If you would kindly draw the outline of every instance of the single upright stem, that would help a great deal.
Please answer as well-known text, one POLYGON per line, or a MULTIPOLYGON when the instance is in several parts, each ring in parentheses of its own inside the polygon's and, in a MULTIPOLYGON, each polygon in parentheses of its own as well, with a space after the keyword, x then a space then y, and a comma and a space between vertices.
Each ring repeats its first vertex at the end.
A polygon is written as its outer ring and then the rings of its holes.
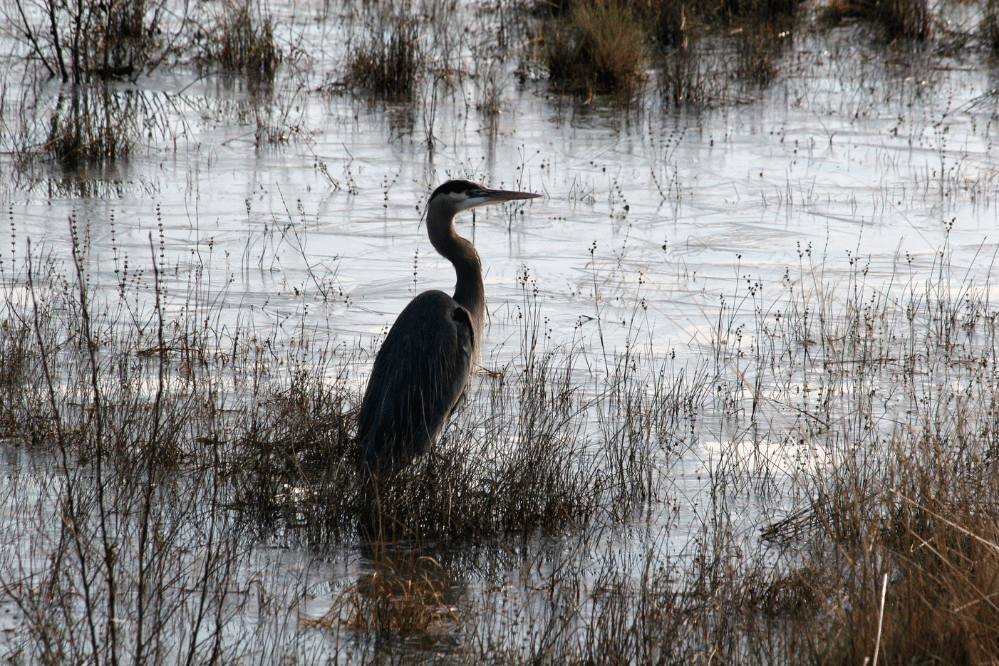
POLYGON ((61 41, 59 37, 58 24, 56 16, 56 0, 49 0, 48 5, 48 14, 50 25, 50 30, 62 81, 68 83, 69 77, 65 64, 62 52, 61 41))
POLYGON ((108 624, 110 663, 114 666, 118 663, 117 619, 116 614, 115 551, 108 535, 107 525, 108 513, 105 501, 105 481, 103 476, 104 442, 104 417, 99 382, 99 368, 96 357, 97 344, 93 337, 84 276, 79 254, 80 250, 74 222, 71 217, 71 235, 73 239, 72 255, 78 282, 84 343, 86 344, 90 369, 91 388, 93 392, 95 425, 95 471, 99 520, 108 590, 108 624))
POLYGON ((152 430, 145 452, 146 460, 146 478, 143 501, 138 549, 139 571, 137 591, 137 612, 135 658, 136 666, 142 664, 144 660, 143 638, 145 615, 145 597, 148 574, 148 565, 146 553, 155 487, 155 454, 158 448, 161 416, 161 403, 165 380, 165 349, 163 316, 161 304, 159 274, 155 250, 151 233, 149 237, 152 259, 157 320, 158 352, 159 357, 157 390, 154 400, 152 430))
POLYGON ((881 596, 876 645, 872 666, 876 666, 878 658, 882 629, 883 617, 888 575, 886 573, 883 577, 883 583, 881 596))

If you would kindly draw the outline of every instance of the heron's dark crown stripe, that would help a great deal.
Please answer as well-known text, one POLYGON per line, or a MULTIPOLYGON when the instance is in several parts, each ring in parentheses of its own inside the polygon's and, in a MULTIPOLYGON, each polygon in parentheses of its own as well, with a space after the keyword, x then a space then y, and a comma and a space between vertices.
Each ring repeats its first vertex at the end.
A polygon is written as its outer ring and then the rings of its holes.
POLYGON ((430 198, 432 200, 441 195, 464 192, 470 189, 481 190, 482 186, 467 180, 450 180, 439 186, 432 194, 430 198))

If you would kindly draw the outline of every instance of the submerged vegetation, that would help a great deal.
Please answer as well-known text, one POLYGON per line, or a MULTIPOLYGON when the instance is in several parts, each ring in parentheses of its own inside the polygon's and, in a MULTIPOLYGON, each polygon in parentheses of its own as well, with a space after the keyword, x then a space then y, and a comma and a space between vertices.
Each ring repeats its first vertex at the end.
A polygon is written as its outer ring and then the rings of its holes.
POLYGON ((363 636, 406 637, 463 645, 449 660, 460 663, 690 661, 706 651, 737 663, 858 663, 878 651, 889 662, 978 663, 999 645, 999 614, 992 600, 999 557, 996 485, 996 313, 987 285, 957 284, 944 249, 930 271, 874 285, 856 261, 840 286, 822 281, 826 266, 807 255, 771 301, 755 286, 720 308, 710 353, 693 372, 639 348, 615 356, 597 385, 579 371, 589 352, 547 343, 534 284, 524 274, 520 354, 495 373, 481 376, 473 399, 461 409, 434 453, 379 488, 374 506, 359 478, 353 416, 360 390, 352 375, 360 349, 303 338, 280 339, 222 325, 218 295, 196 281, 184 295, 168 296, 161 283, 162 259, 109 298, 98 298, 88 286, 87 230, 74 227, 75 249, 70 263, 36 251, 3 268, 0 437, 26 460, 4 486, 3 604, 12 604, 28 633, 10 646, 41 661, 239 660, 261 649, 299 655, 314 641, 330 641, 340 658, 366 660, 363 636), (262 538, 334 551, 360 539, 374 569, 315 605, 308 571, 268 571, 254 545, 262 538), (674 464, 703 445, 698 422, 733 433, 708 473, 695 521, 680 544, 674 464), (752 497, 772 519, 755 534, 735 508, 752 497), (648 533, 637 553, 620 530, 648 533), (256 623, 234 622, 245 612, 258 616, 256 623))

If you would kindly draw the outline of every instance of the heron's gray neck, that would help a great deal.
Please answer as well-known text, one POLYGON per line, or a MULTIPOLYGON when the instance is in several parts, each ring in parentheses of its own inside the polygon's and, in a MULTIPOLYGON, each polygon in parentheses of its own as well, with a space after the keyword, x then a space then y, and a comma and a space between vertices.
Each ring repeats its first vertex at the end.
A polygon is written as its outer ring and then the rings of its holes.
POLYGON ((485 296, 480 257, 471 242, 457 235, 453 227, 453 221, 456 211, 442 206, 432 206, 427 215, 428 233, 435 250, 453 264, 456 274, 456 284, 453 298, 470 313, 475 327, 475 346, 478 351, 485 314, 485 296))

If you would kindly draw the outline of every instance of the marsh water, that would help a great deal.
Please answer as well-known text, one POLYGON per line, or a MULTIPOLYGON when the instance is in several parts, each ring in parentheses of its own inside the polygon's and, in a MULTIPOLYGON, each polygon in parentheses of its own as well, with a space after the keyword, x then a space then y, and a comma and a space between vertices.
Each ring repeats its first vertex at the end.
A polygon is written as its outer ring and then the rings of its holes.
MULTIPOLYGON (((482 208, 458 217, 457 231, 474 242, 484 262, 489 315, 481 377, 520 354, 522 318, 530 304, 538 305, 546 346, 578 349, 584 361, 575 368, 580 377, 608 373, 607 357, 633 347, 672 360, 672 368, 693 372, 752 346, 756 314, 780 312, 786 285, 819 276, 824 289, 847 284, 860 265, 866 283, 890 298, 921 290, 946 256, 962 293, 988 286, 997 248, 997 70, 984 51, 921 44, 881 45, 856 24, 799 31, 782 45, 777 78, 764 84, 739 80, 720 67, 734 47, 721 39, 700 75, 712 84, 708 102, 679 110, 662 96, 651 66, 645 86, 631 97, 559 94, 524 59, 525 44, 492 41, 502 10, 473 3, 452 8, 474 27, 443 48, 445 63, 411 101, 390 101, 330 88, 343 69, 360 22, 358 11, 304 3, 274 8, 277 40, 286 58, 273 84, 261 86, 179 64, 113 87, 148 118, 128 159, 67 170, 43 161, 25 165, 9 146, 1 158, 3 210, 10 220, 0 231, 0 250, 9 275, 30 251, 67 255, 73 225, 85 239, 89 283, 99 298, 113 299, 123 279, 146 280, 160 255, 166 319, 191 309, 192 291, 217 308, 214 328, 247 326, 276 347, 303 338, 370 353, 351 355, 350 380, 359 395, 379 341, 410 298, 426 289, 451 289, 454 271, 431 247, 420 219, 430 191, 447 178, 469 178, 496 187, 542 193, 531 203, 482 208)), ((696 421, 690 443, 663 467, 670 495, 659 517, 614 525, 588 549, 639 559, 651 541, 663 557, 677 556, 703 521, 712 466, 726 456, 761 455, 793 481, 795 471, 821 463, 821 452, 791 450, 711 415, 696 421)), ((280 614, 244 605, 234 623, 260 624, 295 637, 296 650, 351 658, 341 633, 302 623, 326 616, 342 592, 372 568, 369 554, 353 543, 316 551, 276 531, 254 546, 253 566, 236 587, 254 590, 302 590, 280 614)), ((474 566, 449 587, 447 607, 496 608, 504 595, 516 596, 524 567, 552 568, 577 547, 570 532, 498 548, 485 573, 474 566)), ((448 633, 402 641, 392 654, 416 657, 468 648, 448 633)), ((777 515, 740 500, 733 523, 750 538, 777 515)), ((23 53, 12 43, 5 81, 9 100, 19 99, 23 53)), ((35 123, 44 121, 61 89, 52 81, 38 87, 35 123)), ((22 474, 27 462, 11 448, 4 475, 22 474)), ((960 26, 974 24, 974 11, 959 7, 946 19, 960 26)), ((484 619, 481 642, 508 630, 484 619)), ((465 552, 435 556, 460 562, 465 552)), ((16 636, 16 619, 3 627, 16 636)))

